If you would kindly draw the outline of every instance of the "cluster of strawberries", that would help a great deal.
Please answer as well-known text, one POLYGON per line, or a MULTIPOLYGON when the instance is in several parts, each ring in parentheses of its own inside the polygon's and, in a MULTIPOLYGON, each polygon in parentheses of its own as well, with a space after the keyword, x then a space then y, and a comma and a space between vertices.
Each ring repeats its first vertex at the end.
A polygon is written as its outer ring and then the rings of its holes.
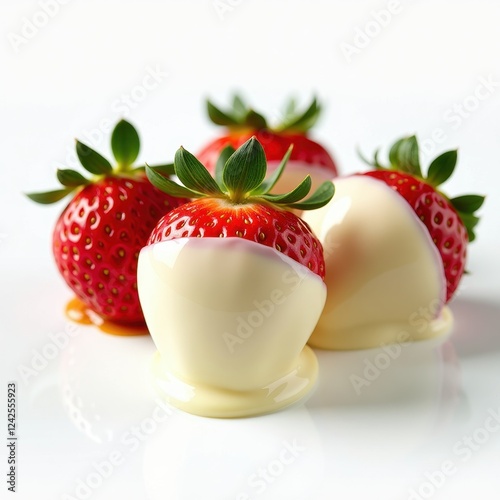
MULTIPOLYGON (((208 102, 208 113, 214 123, 225 127, 225 133, 202 148, 197 158, 182 148, 178 149, 173 165, 133 166, 140 149, 139 135, 131 124, 123 120, 116 125, 111 140, 116 166, 86 145, 77 140, 76 149, 80 162, 90 176, 68 169, 57 170, 57 177, 64 188, 50 192, 29 194, 30 199, 40 203, 52 203, 71 195, 71 200, 58 219, 53 235, 53 251, 58 268, 66 282, 86 307, 105 319, 125 325, 142 325, 144 321, 137 290, 137 265, 140 248, 159 241, 189 237, 240 237, 275 249, 305 266, 322 278, 326 275, 322 244, 296 212, 323 207, 334 196, 334 185, 329 181, 338 175, 335 163, 325 148, 307 136, 319 116, 320 107, 315 99, 306 110, 298 110, 292 100, 287 107, 282 124, 271 128, 263 116, 247 106, 240 97, 235 96, 232 109, 225 112, 208 102), (304 174, 302 182, 286 193, 279 192, 288 171, 285 167, 287 163, 300 166, 292 172, 304 174), (309 196, 312 185, 319 187, 309 196), (171 179, 174 174, 181 184, 171 179)), ((376 155, 370 164, 374 169, 363 174, 375 178, 391 187, 410 205, 426 227, 442 259, 447 285, 447 301, 451 299, 464 272, 467 244, 474 239, 474 227, 479 220, 475 214, 485 199, 480 196, 470 195, 449 199, 437 187, 449 178, 456 164, 457 151, 446 151, 431 163, 426 177, 422 174, 416 137, 407 137, 396 142, 389 151, 389 167, 381 166, 376 155)))

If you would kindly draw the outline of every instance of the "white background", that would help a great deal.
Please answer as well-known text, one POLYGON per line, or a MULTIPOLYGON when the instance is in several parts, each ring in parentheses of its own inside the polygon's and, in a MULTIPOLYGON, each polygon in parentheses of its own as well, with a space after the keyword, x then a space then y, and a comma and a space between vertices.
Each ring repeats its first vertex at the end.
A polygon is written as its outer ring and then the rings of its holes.
MULTIPOLYGON (((499 488, 500 432, 483 430, 489 413, 500 411, 499 253, 500 111, 500 3, 493 1, 266 1, 262 0, 142 1, 68 0, 64 5, 46 1, 52 16, 44 15, 41 1, 2 2, 0 9, 0 125, 1 129, 0 238, 2 357, 2 381, 18 381, 18 498, 225 499, 353 499, 468 498, 495 499, 499 488), (457 325, 451 340, 442 346, 410 346, 358 396, 348 378, 361 372, 375 353, 320 353, 321 384, 306 404, 271 416, 233 421, 215 421, 159 411, 144 382, 144 371, 154 347, 149 338, 114 338, 83 327, 26 381, 18 370, 29 366, 68 325, 61 310, 71 295, 57 274, 50 252, 51 231, 62 205, 39 207, 24 198, 22 192, 55 188, 55 168, 74 165, 74 136, 109 154, 109 127, 124 116, 139 128, 142 139, 141 161, 169 161, 180 144, 194 152, 218 132, 205 118, 203 100, 208 95, 223 105, 234 89, 243 91, 258 110, 277 120, 286 97, 296 94, 304 104, 315 93, 324 105, 324 114, 313 135, 330 148, 344 174, 364 168, 354 152, 358 144, 367 154, 406 133, 416 133, 429 149, 422 159, 425 165, 439 152, 459 146, 459 167, 445 189, 452 196, 469 192, 487 194, 477 241, 470 247, 467 276, 453 305, 457 325), (110 459, 120 455, 119 464, 96 475, 96 465, 110 459), (289 464, 279 462, 285 447, 297 446, 289 464), (154 70, 158 82, 146 91, 142 82, 154 70), (347 43, 356 49, 346 57, 347 43), (79 487, 86 480, 92 488, 79 487)), ((8 470, 3 444, 0 471, 8 470)), ((2 479, 0 498, 8 498, 7 485, 2 479)))

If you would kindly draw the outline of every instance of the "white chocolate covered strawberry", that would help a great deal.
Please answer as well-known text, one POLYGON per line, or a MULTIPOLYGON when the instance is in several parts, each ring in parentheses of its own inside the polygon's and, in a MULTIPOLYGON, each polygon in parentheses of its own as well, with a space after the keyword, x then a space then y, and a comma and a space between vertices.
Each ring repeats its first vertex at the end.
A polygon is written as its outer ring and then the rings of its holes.
POLYGON ((228 149, 221 159, 214 179, 196 158, 181 148, 175 156, 175 171, 183 186, 161 176, 153 170, 146 169, 150 180, 159 188, 175 196, 192 197, 193 201, 166 215, 152 232, 148 245, 141 252, 138 271, 139 294, 148 327, 158 350, 154 368, 156 386, 171 403, 187 411, 208 416, 229 417, 269 412, 294 402, 311 389, 316 377, 317 367, 314 353, 305 345, 320 315, 326 296, 322 247, 306 223, 284 208, 303 209, 319 208, 333 197, 333 185, 327 181, 308 199, 302 201, 312 186, 308 176, 295 190, 283 195, 269 194, 285 168, 288 152, 279 168, 265 181, 266 159, 262 147, 254 137, 234 152, 228 149))
POLYGON ((457 157, 456 150, 443 153, 430 164, 427 177, 422 176, 415 136, 396 141, 389 153, 390 166, 386 169, 380 165, 376 155, 373 164, 377 169, 364 174, 336 179, 336 196, 329 204, 315 212, 303 214, 324 245, 328 297, 323 313, 310 340, 310 345, 332 349, 353 349, 375 347, 388 343, 427 339, 444 335, 452 329, 452 315, 446 304, 453 296, 464 270, 467 244, 474 238, 474 227, 479 220, 474 213, 481 205, 484 198, 475 194, 449 199, 437 189, 453 172, 457 157))

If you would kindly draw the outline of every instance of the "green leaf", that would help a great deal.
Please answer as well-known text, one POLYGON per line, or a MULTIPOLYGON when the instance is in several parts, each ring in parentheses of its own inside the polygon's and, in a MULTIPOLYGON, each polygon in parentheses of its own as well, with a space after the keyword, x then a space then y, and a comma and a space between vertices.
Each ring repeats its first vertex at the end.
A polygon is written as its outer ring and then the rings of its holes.
POLYGON ((207 107, 207 111, 210 119, 215 124, 229 127, 232 126, 238 126, 240 123, 233 117, 225 113, 215 106, 211 101, 207 100, 206 103, 207 107))
POLYGON ((472 214, 458 211, 458 213, 467 230, 469 242, 474 241, 475 237, 474 228, 478 223, 480 219, 476 216, 472 214))
POLYGON ((417 140, 415 136, 404 138, 396 142, 391 148, 389 154, 389 158, 392 168, 420 177, 422 176, 419 158, 419 149, 417 140))
POLYGON ((176 151, 174 162, 175 172, 181 182, 188 188, 197 192, 216 196, 220 196, 223 194, 218 185, 214 179, 203 165, 190 153, 181 147, 176 151))
POLYGON ((310 175, 307 175, 301 183, 294 189, 290 192, 285 194, 265 194, 258 196, 272 203, 286 205, 297 202, 305 197, 309 192, 311 188, 312 183, 310 175))
POLYGON ((382 165, 380 163, 378 159, 378 158, 380 151, 381 150, 377 149, 374 154, 374 160, 373 158, 374 166, 377 170, 386 170, 386 168, 382 165))
POLYGON ((415 136, 411 136, 404 141, 401 145, 399 151, 399 160, 400 168, 404 171, 413 175, 420 177, 422 177, 421 168, 419 158, 419 149, 417 140, 415 136))
POLYGON ((145 168, 147 177, 152 184, 159 189, 164 192, 170 195, 177 197, 194 198, 198 198, 202 196, 201 194, 193 191, 180 185, 169 179, 164 177, 157 172, 152 168, 147 165, 145 168))
POLYGON ((335 192, 335 188, 333 183, 329 181, 324 181, 319 187, 309 198, 302 202, 294 203, 286 205, 299 210, 311 210, 323 207, 332 199, 335 192))
POLYGON ((450 201, 456 210, 467 214, 471 214, 480 209, 484 202, 485 198, 484 196, 476 195, 464 195, 451 199, 450 201))
POLYGON ((108 160, 107 160, 102 156, 91 148, 77 140, 76 143, 76 149, 78 157, 81 163, 86 170, 93 174, 98 175, 107 174, 112 171, 112 167, 108 160))
POLYGON ((368 159, 361 150, 359 146, 357 145, 356 144, 355 150, 358 157, 362 162, 371 167, 373 167, 373 161, 368 159))
POLYGON ((113 154, 119 165, 127 167, 133 164, 139 154, 140 146, 140 141, 139 136, 135 128, 128 122, 122 119, 114 128, 111 139, 111 143, 113 154))
POLYGON ((79 173, 79 172, 69 169, 57 169, 57 177, 59 181, 63 186, 72 187, 76 187, 87 184, 91 182, 79 173))
POLYGON ((313 127, 320 115, 321 109, 317 102, 316 98, 313 98, 313 100, 307 109, 300 114, 288 115, 284 122, 276 127, 275 130, 279 132, 287 131, 304 133, 313 127))
POLYGON ((223 172, 225 164, 228 160, 231 155, 236 151, 231 145, 226 145, 223 149, 220 154, 216 163, 215 170, 215 180, 221 189, 222 190, 226 190, 226 186, 224 185, 223 178, 223 172))
POLYGON ((417 176, 422 177, 422 175, 419 157, 419 148, 417 140, 415 136, 411 136, 405 141, 403 143, 400 149, 400 157, 401 163, 403 167, 407 172, 417 176))
POLYGON ((295 123, 288 128, 303 132, 307 131, 313 127, 317 121, 319 117, 321 112, 321 108, 318 104, 316 98, 314 98, 310 106, 295 123))
POLYGON ((260 114, 251 109, 247 113, 243 125, 244 125, 256 130, 261 130, 267 128, 267 123, 265 118, 260 114))
POLYGON ((453 150, 443 153, 432 161, 428 169, 427 182, 436 187, 442 184, 451 177, 457 162, 457 150, 453 150))
POLYGON ((291 97, 286 104, 284 111, 284 115, 285 119, 290 118, 294 116, 296 111, 296 103, 297 105, 295 98, 291 97))
POLYGON ((254 194, 266 194, 270 192, 274 187, 280 179, 282 174, 291 155, 293 148, 293 144, 291 144, 281 161, 279 165, 269 177, 265 180, 262 183, 254 192, 254 194))
POLYGON ((404 141, 405 140, 404 138, 395 142, 391 147, 389 153, 389 160, 391 167, 395 168, 398 166, 399 156, 399 149, 404 141))
POLYGON ((473 228, 477 225, 480 219, 476 216, 472 214, 459 211, 459 214, 462 219, 462 220, 466 226, 473 228))
POLYGON ((73 188, 66 188, 64 189, 51 191, 47 192, 39 193, 32 193, 26 194, 27 197, 36 202, 42 204, 51 204, 56 202, 62 199, 69 194, 75 189, 73 188))
POLYGON ((235 195, 234 199, 237 201, 248 193, 260 186, 265 177, 267 166, 265 154, 261 144, 257 140, 254 136, 237 149, 233 155, 228 160, 225 165, 223 173, 223 181, 230 193, 235 195))
POLYGON ((242 121, 246 115, 248 111, 248 108, 241 97, 237 94, 236 93, 233 97, 233 113, 234 117, 235 117, 242 121))
POLYGON ((368 166, 376 168, 377 170, 381 170, 386 169, 379 162, 378 157, 381 149, 377 149, 374 154, 373 160, 370 160, 366 157, 364 155, 361 151, 359 147, 356 147, 356 152, 361 161, 368 165, 368 166))
MULTIPOLYGON (((169 164, 152 165, 148 165, 148 167, 152 169, 156 172, 164 176, 171 176, 175 174, 175 170, 173 162, 169 164)), ((141 167, 137 167, 137 169, 144 168, 142 165, 141 167)))

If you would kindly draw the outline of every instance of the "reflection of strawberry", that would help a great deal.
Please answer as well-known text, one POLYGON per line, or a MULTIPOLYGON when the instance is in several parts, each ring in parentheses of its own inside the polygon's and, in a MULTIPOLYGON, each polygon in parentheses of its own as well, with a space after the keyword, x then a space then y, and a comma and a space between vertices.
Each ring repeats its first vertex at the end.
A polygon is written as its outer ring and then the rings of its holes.
MULTIPOLYGON (((140 146, 138 134, 131 124, 121 120, 113 131, 112 140, 112 149, 118 164, 114 170, 109 161, 87 146, 77 141, 77 154, 84 168, 95 176, 90 181, 76 171, 64 169, 57 172, 57 176, 65 189, 43 193, 36 193, 28 195, 34 201, 46 204, 55 202, 70 194, 74 196, 57 221, 53 235, 53 252, 58 269, 75 294, 92 310, 104 318, 120 322, 136 324, 144 322, 137 292, 136 274, 138 254, 161 215, 187 200, 170 197, 153 187, 148 181, 144 173, 144 168, 131 168, 138 154, 140 146)), ((155 167, 162 171, 168 171, 168 167, 155 167)))
POLYGON ((215 179, 211 177, 206 168, 192 155, 183 149, 179 149, 175 157, 175 172, 185 187, 180 186, 160 175, 147 167, 147 174, 152 183, 171 195, 195 198, 192 202, 179 207, 164 216, 153 231, 148 242, 152 244, 160 241, 188 237, 221 238, 240 237, 273 248, 307 267, 323 279, 325 273, 322 246, 305 222, 292 213, 280 207, 304 210, 318 208, 324 205, 332 198, 334 189, 332 182, 326 182, 308 199, 301 201, 310 191, 311 179, 307 176, 301 184, 288 194, 274 195, 269 193, 283 171, 291 150, 286 154, 277 170, 265 181, 266 158, 261 144, 253 137, 246 142, 235 152, 229 148, 225 149, 217 164, 215 179))
POLYGON ((209 117, 215 124, 225 126, 227 130, 223 135, 206 145, 198 155, 199 160, 210 172, 214 172, 217 159, 223 148, 228 145, 236 149, 251 137, 255 135, 264 148, 270 171, 278 165, 292 143, 294 146, 288 167, 278 187, 284 190, 291 189, 306 175, 310 173, 313 183, 313 188, 318 187, 322 181, 331 179, 337 175, 337 169, 331 156, 320 144, 307 137, 308 132, 318 119, 321 109, 315 98, 309 107, 303 112, 297 112, 295 103, 292 99, 286 109, 283 123, 275 127, 270 127, 264 117, 247 106, 239 96, 234 96, 233 107, 229 112, 223 112, 209 101, 207 103, 209 117), (297 175, 292 176, 297 169, 297 175))
POLYGON ((450 199, 436 189, 452 175, 457 159, 457 151, 447 151, 431 162, 426 179, 422 174, 419 159, 419 152, 417 140, 414 136, 399 140, 391 148, 389 154, 390 167, 386 168, 380 165, 376 153, 373 160, 366 162, 377 169, 363 174, 378 179, 385 183, 401 195, 409 204, 426 227, 441 256, 443 263, 447 287, 447 302, 451 299, 459 283, 464 271, 465 266, 467 243, 474 240, 474 228, 480 219, 474 213, 483 203, 484 197, 476 195, 467 195, 450 199))

